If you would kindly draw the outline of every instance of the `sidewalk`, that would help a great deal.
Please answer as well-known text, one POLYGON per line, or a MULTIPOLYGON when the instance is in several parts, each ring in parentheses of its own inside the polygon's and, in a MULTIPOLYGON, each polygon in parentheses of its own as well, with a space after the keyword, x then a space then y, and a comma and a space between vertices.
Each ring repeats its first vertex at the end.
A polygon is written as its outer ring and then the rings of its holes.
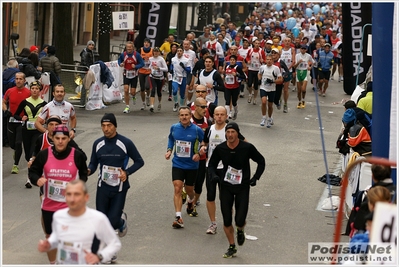
MULTIPOLYGON (((108 51, 116 51, 118 50, 115 48, 112 50, 113 45, 114 46, 118 46, 126 43, 126 35, 127 31, 120 31, 119 36, 113 36, 112 40, 111 38, 110 41, 110 50, 108 51)), ((87 46, 85 45, 78 45, 73 48, 73 49, 74 60, 80 62, 80 54, 82 50, 87 46)), ((98 43, 96 43, 95 49, 98 51, 98 43)))

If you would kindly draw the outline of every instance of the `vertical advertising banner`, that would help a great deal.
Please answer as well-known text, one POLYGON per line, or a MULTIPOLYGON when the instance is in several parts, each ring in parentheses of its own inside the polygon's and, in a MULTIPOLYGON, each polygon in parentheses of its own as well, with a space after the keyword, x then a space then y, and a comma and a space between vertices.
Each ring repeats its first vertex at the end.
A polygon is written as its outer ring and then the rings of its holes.
POLYGON ((164 39, 168 37, 170 19, 172 6, 172 3, 158 3, 153 2, 149 3, 142 3, 141 13, 140 30, 139 28, 138 45, 142 46, 145 38, 150 39, 152 47, 161 46, 164 41, 164 39))
POLYGON ((344 77, 343 88, 345 92, 350 95, 352 94, 356 87, 356 80, 360 84, 364 82, 367 73, 371 65, 372 57, 367 55, 368 42, 371 41, 367 36, 371 35, 372 26, 366 26, 363 33, 363 29, 364 25, 372 23, 372 3, 356 2, 349 2, 345 3, 342 3, 343 31, 343 67, 344 77))

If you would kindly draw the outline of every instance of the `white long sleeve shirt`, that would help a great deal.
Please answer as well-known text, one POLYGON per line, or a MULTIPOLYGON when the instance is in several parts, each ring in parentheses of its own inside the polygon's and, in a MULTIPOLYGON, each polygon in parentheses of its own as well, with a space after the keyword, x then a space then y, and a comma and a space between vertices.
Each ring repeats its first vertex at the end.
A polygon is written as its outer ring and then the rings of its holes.
POLYGON ((121 249, 121 243, 119 239, 105 214, 96 210, 86 207, 85 213, 80 216, 71 216, 68 212, 69 208, 62 209, 55 212, 53 216, 52 229, 52 233, 48 240, 51 245, 51 249, 58 248, 57 255, 57 261, 60 264, 87 264, 85 260, 85 251, 92 252, 91 249, 94 238, 100 240, 99 250, 95 253, 103 255, 103 263, 111 260, 111 258, 121 249))

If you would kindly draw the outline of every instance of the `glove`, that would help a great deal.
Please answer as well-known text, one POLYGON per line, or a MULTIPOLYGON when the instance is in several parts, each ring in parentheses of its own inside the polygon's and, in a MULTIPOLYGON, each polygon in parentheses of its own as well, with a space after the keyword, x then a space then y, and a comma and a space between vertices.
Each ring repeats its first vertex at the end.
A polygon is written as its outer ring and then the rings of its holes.
POLYGON ((180 62, 179 64, 184 70, 185 68, 185 67, 184 63, 180 62))
POLYGON ((216 176, 213 176, 211 179, 211 181, 215 183, 220 182, 220 177, 216 176))
POLYGON ((257 181, 258 180, 254 177, 250 179, 250 186, 256 186, 257 181))
POLYGON ((271 79, 267 78, 266 81, 266 82, 270 84, 275 82, 271 79))

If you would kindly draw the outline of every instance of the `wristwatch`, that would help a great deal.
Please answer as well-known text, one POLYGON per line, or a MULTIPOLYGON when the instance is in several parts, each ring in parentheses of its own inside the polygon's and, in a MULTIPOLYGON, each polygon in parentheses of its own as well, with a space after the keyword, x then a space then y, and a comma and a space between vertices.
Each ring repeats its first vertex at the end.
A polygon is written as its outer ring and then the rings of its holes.
POLYGON ((100 261, 101 263, 103 259, 103 257, 101 253, 99 253, 97 254, 97 255, 100 261))
POLYGON ((70 129, 76 133, 76 129, 74 128, 70 129))

